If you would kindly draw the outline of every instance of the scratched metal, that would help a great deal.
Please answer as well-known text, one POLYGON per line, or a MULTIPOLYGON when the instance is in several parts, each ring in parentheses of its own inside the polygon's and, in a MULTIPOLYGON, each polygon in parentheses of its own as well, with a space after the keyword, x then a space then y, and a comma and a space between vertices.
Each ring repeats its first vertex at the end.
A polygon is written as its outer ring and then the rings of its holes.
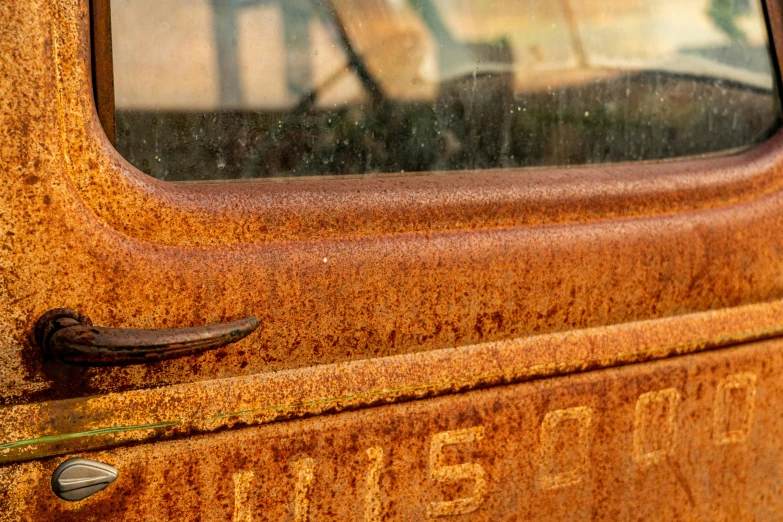
POLYGON ((51 521, 157 520, 210 521, 351 520, 369 522, 384 520, 500 520, 725 521, 780 520, 783 504, 783 342, 778 340, 719 351, 416 402, 257 428, 240 429, 182 440, 81 455, 118 467, 120 477, 109 488, 80 503, 66 503, 48 491, 49 476, 63 458, 43 460, 1 468, 0 520, 51 521))

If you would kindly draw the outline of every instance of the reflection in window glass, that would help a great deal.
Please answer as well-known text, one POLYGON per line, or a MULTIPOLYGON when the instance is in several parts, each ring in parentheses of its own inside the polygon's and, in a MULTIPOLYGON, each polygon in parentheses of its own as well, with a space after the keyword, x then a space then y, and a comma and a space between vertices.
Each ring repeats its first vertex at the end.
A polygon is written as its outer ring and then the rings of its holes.
POLYGON ((761 0, 111 0, 118 151, 141 170, 166 181, 433 171, 646 160, 707 153, 750 145, 764 139, 777 126, 779 112, 761 0))

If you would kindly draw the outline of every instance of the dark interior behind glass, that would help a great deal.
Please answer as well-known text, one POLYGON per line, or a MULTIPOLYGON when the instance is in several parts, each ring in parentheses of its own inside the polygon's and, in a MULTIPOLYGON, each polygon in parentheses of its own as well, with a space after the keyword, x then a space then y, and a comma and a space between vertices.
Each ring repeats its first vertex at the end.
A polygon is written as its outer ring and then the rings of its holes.
POLYGON ((648 160, 713 153, 759 143, 777 127, 781 115, 763 11, 759 0, 262 0, 111 0, 117 150, 139 169, 161 179, 173 181, 456 170, 648 160))

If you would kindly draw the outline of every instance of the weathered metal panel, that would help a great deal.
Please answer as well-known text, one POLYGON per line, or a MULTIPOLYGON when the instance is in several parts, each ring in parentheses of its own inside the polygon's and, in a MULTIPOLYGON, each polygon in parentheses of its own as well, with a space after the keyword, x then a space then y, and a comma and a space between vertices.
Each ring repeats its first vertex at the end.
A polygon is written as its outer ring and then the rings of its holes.
POLYGON ((709 160, 583 168, 301 182, 181 186, 160 183, 132 169, 110 148, 95 114, 89 82, 88 5, 80 0, 5 2, 0 8, 0 89, 4 101, 0 109, 3 184, 0 188, 2 255, 0 387, 4 402, 13 404, 196 381, 519 338, 539 333, 583 329, 783 298, 781 158, 781 135, 747 153, 709 160), (45 363, 29 335, 36 317, 59 305, 78 309, 105 326, 149 328, 195 326, 256 315, 263 326, 245 341, 210 354, 141 368, 75 370, 45 363))
POLYGON ((783 341, 769 341, 748 346, 553 379, 258 428, 241 429, 183 440, 82 455, 119 468, 119 479, 105 490, 77 504, 61 501, 48 490, 49 475, 63 459, 38 461, 2 469, 1 520, 59 521, 149 520, 256 521, 355 520, 359 521, 448 519, 485 521, 516 520, 698 520, 702 521, 779 520, 783 507, 783 421, 783 341))
POLYGON ((780 336, 783 332, 783 301, 665 319, 572 332, 384 358, 317 366, 306 369, 193 383, 0 408, 0 463, 4 463, 221 430, 232 427, 256 425, 425 398, 503 384, 521 382, 594 369, 638 363, 780 336))
MULTIPOLYGON (((660 357, 780 334, 780 303, 755 305, 742 320, 719 313, 709 328, 696 319, 588 333, 562 332, 770 301, 783 297, 782 135, 751 151, 728 157, 670 163, 385 178, 193 186, 166 185, 136 172, 111 149, 95 114, 89 80, 88 3, 77 0, 0 2, 0 310, 0 397, 5 460, 18 460, 308 416, 644 360, 643 345, 660 357), (139 368, 87 370, 46 363, 29 336, 37 316, 56 305, 81 309, 100 324, 121 327, 182 327, 258 315, 264 326, 246 341, 211 354, 139 368)), ((63 458, 5 465, 0 471, 0 520, 182 520, 376 519, 380 513, 403 521, 473 507, 475 519, 739 520, 775 520, 781 511, 780 342, 771 343, 433 399, 88 454, 120 468, 120 480, 99 495, 77 504, 63 504, 48 491, 49 474, 63 458)))

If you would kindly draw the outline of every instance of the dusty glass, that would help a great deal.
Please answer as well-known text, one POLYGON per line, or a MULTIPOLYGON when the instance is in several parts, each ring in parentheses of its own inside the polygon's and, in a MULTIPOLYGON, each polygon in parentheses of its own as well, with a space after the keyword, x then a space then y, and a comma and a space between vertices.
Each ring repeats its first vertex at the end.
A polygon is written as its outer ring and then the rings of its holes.
POLYGON ((118 150, 136 167, 156 177, 171 181, 458 170, 645 160, 704 154, 747 146, 765 139, 778 125, 780 111, 763 10, 757 0, 111 0, 118 150))

